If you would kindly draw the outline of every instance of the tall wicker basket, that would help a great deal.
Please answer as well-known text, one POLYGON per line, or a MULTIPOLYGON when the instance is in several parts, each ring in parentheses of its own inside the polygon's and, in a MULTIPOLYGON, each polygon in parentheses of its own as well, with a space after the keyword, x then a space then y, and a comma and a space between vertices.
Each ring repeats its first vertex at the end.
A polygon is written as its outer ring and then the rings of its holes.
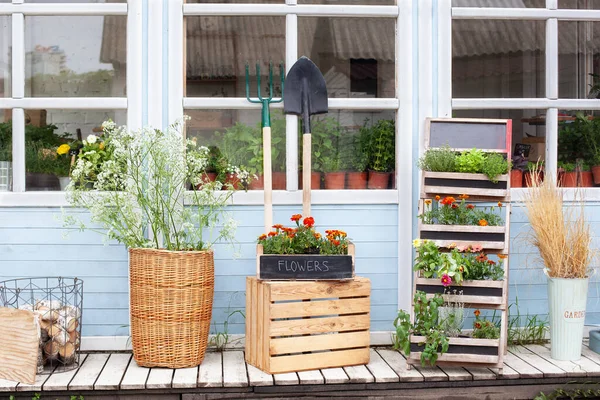
POLYGON ((134 248, 129 250, 131 333, 134 357, 139 366, 152 367, 184 368, 197 366, 203 361, 207 345, 212 312, 214 285, 214 260, 212 251, 174 251, 134 248))

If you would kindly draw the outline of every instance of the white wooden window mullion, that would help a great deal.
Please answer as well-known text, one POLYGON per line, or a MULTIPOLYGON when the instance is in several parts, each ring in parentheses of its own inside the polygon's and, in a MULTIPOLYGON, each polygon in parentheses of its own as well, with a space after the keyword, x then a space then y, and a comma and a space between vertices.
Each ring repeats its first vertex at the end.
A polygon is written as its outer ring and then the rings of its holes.
MULTIPOLYGON (((141 74, 143 61, 142 58, 142 0, 128 0, 127 27, 127 80, 126 84, 127 90, 127 97, 125 105, 127 112, 127 124, 130 129, 139 129, 142 125, 142 72, 141 74)), ((109 108, 117 108, 113 106, 109 108)))
POLYGON ((584 21, 600 21, 600 10, 563 9, 535 8, 490 8, 484 7, 480 8, 470 7, 452 7, 452 19, 472 19, 477 20, 486 19, 543 20, 554 18, 561 20, 584 21))
MULTIPOLYGON (((12 19, 12 97, 22 99, 25 94, 25 38, 24 15, 21 13, 13 13, 12 19)), ((23 108, 13 108, 12 113, 12 159, 13 181, 13 192, 24 192, 26 172, 25 163, 25 120, 23 108)))
MULTIPOLYGON (((549 18, 546 22, 546 57, 546 75, 545 80, 546 94, 546 98, 554 100, 558 99, 559 95, 559 73, 558 26, 558 20, 555 18, 549 18)), ((546 132, 545 145, 545 172, 547 177, 551 179, 556 179, 557 175, 558 131, 558 108, 550 108, 546 110, 546 124, 545 128, 546 132)), ((556 10, 558 6, 558 0, 546 0, 546 7, 550 10, 556 10)))
MULTIPOLYGON (((0 109, 14 108, 37 109, 43 108, 46 109, 69 109, 86 110, 98 109, 102 110, 107 109, 127 109, 127 98, 118 97, 104 98, 79 98, 75 97, 71 98, 60 98, 56 97, 52 98, 35 97, 17 98, 0 98, 0 109)), ((13 84, 15 75, 13 70, 13 84)), ((13 97, 15 95, 13 90, 13 97)))
POLYGON ((163 95, 163 62, 162 58, 163 53, 162 49, 163 43, 162 28, 163 24, 162 13, 162 1, 150 1, 148 4, 148 62, 148 81, 144 83, 148 86, 148 125, 162 130, 163 124, 162 97, 163 95))
MULTIPOLYGON (((286 189, 290 191, 294 191, 298 190, 298 156, 299 152, 298 145, 298 117, 294 115, 286 115, 286 189)), ((298 58, 298 16, 295 14, 286 14, 286 31, 285 40, 286 44, 285 57, 285 70, 287 74, 298 58)), ((286 0, 286 5, 296 6, 296 0, 286 0)))
POLYGON ((184 4, 183 8, 184 16, 268 16, 294 14, 301 16, 328 16, 333 17, 337 16, 358 17, 397 17, 399 13, 397 6, 337 5, 298 5, 290 3, 284 4, 212 4, 184 4))
POLYGON ((438 53, 438 64, 437 68, 438 80, 438 104, 437 117, 443 118, 452 116, 452 107, 451 103, 452 95, 452 49, 451 0, 442 0, 438 2, 438 28, 437 49, 433 49, 438 53))
MULTIPOLYGON (((392 98, 364 98, 359 99, 341 98, 329 98, 328 103, 329 109, 360 110, 394 110, 398 109, 398 99, 392 98)), ((189 109, 260 109, 260 105, 250 103, 244 98, 216 98, 186 97, 183 102, 184 108, 189 109)), ((276 103, 271 105, 271 109, 283 109, 283 103, 276 103)), ((286 65, 289 64, 289 60, 286 60, 286 65)))
POLYGON ((543 109, 552 108, 576 110, 600 110, 600 102, 595 99, 557 99, 535 98, 454 98, 452 101, 452 106, 454 110, 467 110, 474 109, 479 110, 488 109, 543 109))
POLYGON ((13 1, 13 4, 0 4, 0 15, 10 15, 14 13, 21 13, 28 16, 94 16, 117 15, 127 15, 127 4, 108 3, 96 4, 58 3, 44 3, 46 4, 37 3, 33 4, 13 1))
POLYGON ((168 123, 171 124, 182 118, 184 113, 183 105, 185 72, 184 57, 184 44, 185 38, 183 14, 183 0, 169 0, 168 5, 168 47, 169 51, 168 58, 168 69, 169 73, 168 84, 168 123))

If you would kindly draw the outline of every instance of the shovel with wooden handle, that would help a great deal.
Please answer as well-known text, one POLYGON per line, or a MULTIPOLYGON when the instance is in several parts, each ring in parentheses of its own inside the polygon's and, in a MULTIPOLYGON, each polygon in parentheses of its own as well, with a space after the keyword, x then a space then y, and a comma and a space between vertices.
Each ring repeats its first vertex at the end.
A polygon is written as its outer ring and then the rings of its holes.
POLYGON ((308 58, 304 56, 297 60, 288 73, 285 82, 283 95, 284 103, 284 112, 287 114, 294 114, 302 117, 303 135, 303 154, 302 165, 303 173, 302 177, 303 187, 303 215, 306 217, 311 215, 311 137, 310 116, 317 114, 328 113, 328 107, 327 90, 325 80, 321 72, 315 64, 308 58))

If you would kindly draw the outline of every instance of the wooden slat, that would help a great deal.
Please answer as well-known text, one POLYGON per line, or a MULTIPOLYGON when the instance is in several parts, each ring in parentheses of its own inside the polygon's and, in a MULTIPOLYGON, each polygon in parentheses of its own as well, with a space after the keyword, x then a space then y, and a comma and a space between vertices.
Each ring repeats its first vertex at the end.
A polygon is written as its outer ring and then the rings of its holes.
POLYGON ((386 349, 378 349, 377 351, 380 355, 386 362, 394 371, 398 375, 401 382, 416 382, 424 380, 423 375, 417 370, 415 368, 407 369, 407 365, 406 360, 402 354, 397 351, 386 349))
POLYGON ((297 373, 301 385, 309 385, 324 384, 324 378, 319 370, 313 370, 309 371, 302 371, 297 373))
POLYGON ((11 392, 15 391, 17 386, 19 382, 4 379, 0 379, 0 392, 11 392))
POLYGON ((288 373, 282 373, 274 374, 273 376, 275 383, 275 385, 297 385, 299 384, 299 380, 298 375, 294 372, 290 372, 288 373))
POLYGON ((16 392, 37 392, 41 391, 44 383, 49 379, 56 367, 44 367, 44 374, 39 374, 36 376, 35 383, 32 385, 20 383, 17 385, 16 392))
POLYGON ((186 368, 176 369, 173 377, 172 386, 174 388, 197 388, 198 375, 199 367, 192 367, 190 368, 186 368))
POLYGON ((207 352, 202 363, 199 367, 198 382, 198 387, 222 387, 223 383, 222 352, 207 352))
MULTIPOLYGON (((475 281, 469 280, 464 280, 460 287, 472 287, 495 288, 504 288, 504 281, 482 280, 475 281)), ((418 285, 429 285, 444 286, 439 279, 424 278, 420 277, 416 277, 414 282, 418 285)))
POLYGON ((253 366, 248 363, 247 368, 249 380, 249 385, 253 387, 262 386, 272 386, 274 383, 272 375, 264 372, 253 366))
POLYGON ((272 355, 296 353, 309 351, 330 350, 348 348, 365 347, 369 346, 370 340, 370 334, 368 330, 363 331, 340 333, 297 337, 279 338, 275 338, 271 339, 270 354, 272 355))
MULTIPOLYGON (((94 385, 94 390, 117 390, 125 373, 131 358, 132 358, 131 354, 111 354, 103 370, 94 385)), ((130 361, 134 362, 136 361, 132 360, 130 361)))
POLYGON ((423 192, 421 197, 427 197, 428 194, 432 195, 436 194, 443 195, 455 195, 459 193, 467 194, 471 196, 473 201, 476 195, 477 196, 485 199, 504 200, 508 197, 508 189, 491 189, 459 187, 442 186, 424 185, 423 188, 423 192))
POLYGON ((272 357, 270 371, 279 373, 286 372, 345 366, 354 364, 359 365, 368 363, 369 359, 369 351, 366 347, 365 349, 357 349, 336 351, 320 353, 272 357))
POLYGON ((150 372, 150 368, 141 367, 132 359, 128 366, 120 385, 120 390, 136 390, 145 389, 145 385, 150 372))
POLYGON ((349 379, 343 368, 340 367, 336 368, 325 368, 320 370, 325 380, 325 384, 344 384, 349 382, 349 379))
MULTIPOLYGON (((481 308, 479 307, 472 307, 472 305, 481 305, 483 309, 485 306, 492 305, 503 305, 503 296, 484 296, 462 295, 442 295, 445 302, 451 302, 455 303, 459 302, 465 305, 465 309, 466 308, 481 308), (466 306, 467 304, 471 305, 468 307, 466 306)), ((428 299, 435 297, 435 294, 426 294, 428 299)))
POLYGON ((360 315, 353 315, 336 317, 314 318, 295 320, 271 321, 270 337, 320 333, 337 332, 356 330, 368 330, 370 326, 370 318, 369 314, 362 314, 360 315))
MULTIPOLYGON (((449 344, 451 345, 472 346, 477 347, 475 346, 498 347, 499 345, 499 339, 477 339, 471 338, 449 337, 449 344)), ((423 343, 426 341, 426 337, 413 335, 410 339, 412 343, 423 343)))
POLYGON ((366 278, 357 277, 353 280, 341 282, 320 282, 316 281, 310 282, 296 282, 292 281, 286 282, 281 281, 277 282, 265 282, 262 284, 271 285, 271 301, 298 300, 306 300, 318 298, 357 297, 365 297, 370 295, 370 280, 366 278))
POLYGON ((564 377, 568 374, 563 370, 539 356, 531 352, 525 348, 521 346, 516 346, 508 350, 512 353, 512 354, 540 370, 546 378, 555 377, 564 377))
MULTIPOLYGON (((246 277, 246 308, 245 335, 246 339, 245 346, 245 358, 247 363, 256 364, 256 346, 258 341, 256 329, 256 315, 257 311, 256 302, 256 278, 252 277, 246 277)), ((257 256, 257 274, 259 267, 259 261, 257 256)), ((256 246, 258 247, 262 248, 261 244, 256 246)))
POLYGON ((244 387, 248 386, 248 379, 246 373, 246 369, 243 352, 241 351, 225 351, 223 354, 223 385, 226 387, 244 387))
POLYGON ((445 381, 449 380, 448 376, 441 370, 437 367, 423 367, 419 365, 413 365, 413 368, 422 374, 425 382, 432 381, 445 381))
POLYGON ((499 372, 496 368, 491 370, 496 374, 496 379, 505 379, 503 380, 512 379, 520 379, 520 374, 511 367, 504 363, 502 370, 502 374, 499 374, 499 372))
POLYGON ((600 365, 600 354, 597 353, 593 351, 586 345, 585 344, 582 348, 582 355, 600 365))
MULTIPOLYGON (((439 247, 449 247, 455 245, 459 246, 464 245, 472 244, 472 241, 460 240, 431 239, 427 239, 432 241, 439 247)), ((477 244, 481 245, 483 249, 487 250, 500 250, 505 248, 505 245, 503 241, 478 241, 477 244)))
POLYGON ((344 369, 350 379, 350 383, 369 383, 374 382, 375 378, 370 372, 364 365, 359 365, 357 366, 352 366, 344 367, 344 369))
POLYGON ((400 381, 398 376, 374 349, 370 349, 370 360, 366 367, 371 373, 374 377, 376 383, 396 382, 400 381))
POLYGON ((472 375, 474 381, 475 380, 495 380, 496 378, 496 374, 489 369, 488 368, 484 368, 474 367, 469 366, 464 368, 472 375))
POLYGON ((461 367, 457 367, 440 365, 439 367, 448 377, 450 381, 462 381, 473 380, 473 377, 468 371, 461 367))
POLYGON ((538 345, 529 345, 525 347, 533 353, 541 357, 550 363, 556 366, 562 370, 567 372, 568 376, 580 377, 584 377, 588 375, 587 370, 583 368, 581 364, 577 364, 574 362, 562 360, 558 360, 552 359, 550 350, 544 346, 538 345))
MULTIPOLYGON (((486 174, 479 173, 471 173, 449 172, 439 172, 423 171, 423 177, 426 178, 454 179, 459 180, 469 180, 486 181, 490 181, 486 174)), ((508 181, 510 176, 511 175, 506 174, 498 175, 496 178, 499 182, 504 181, 508 181)))
MULTIPOLYGON (((51 391, 68 390, 69 384, 79 369, 74 369, 69 371, 58 373, 53 373, 43 385, 42 388, 43 391, 51 391)), ((83 354, 80 357, 80 362, 84 364, 86 359, 87 355, 83 354)))
POLYGON ((504 356, 504 364, 509 366, 518 373, 522 379, 531 378, 543 378, 543 373, 539 370, 518 357, 509 352, 504 356))
POLYGON ((258 342, 257 346, 259 346, 258 355, 258 366, 270 372, 270 345, 271 319, 269 313, 269 309, 272 299, 271 286, 263 285, 258 285, 258 309, 259 309, 257 321, 258 327, 258 342))
POLYGON ((85 390, 93 390, 94 384, 101 372, 109 357, 109 354, 105 353, 99 354, 89 354, 82 366, 81 366, 68 387, 69 390, 76 390, 80 391, 85 390))
POLYGON ((294 318, 312 316, 335 315, 349 314, 368 313, 370 310, 370 298, 366 297, 364 298, 343 299, 333 300, 322 300, 306 302, 284 303, 277 303, 271 304, 271 319, 284 318, 294 318))
MULTIPOLYGON (((498 356, 483 355, 475 354, 467 354, 445 353, 438 356, 438 362, 461 363, 470 363, 493 364, 498 364, 498 356)), ((411 352, 411 357, 415 360, 419 360, 421 353, 419 352, 411 352)))
POLYGON ((173 379, 174 370, 169 368, 152 368, 148 377, 146 384, 146 389, 160 389, 171 388, 171 384, 173 379))
POLYGON ((34 384, 36 379, 37 363, 39 344, 39 328, 36 321, 40 318, 30 311, 15 309, 0 306, 0 337, 2 341, 0 348, 0 378, 24 382, 34 384))
POLYGON ((426 224, 419 221, 419 227, 421 231, 448 232, 459 232, 461 233, 465 232, 472 233, 505 233, 507 227, 503 226, 489 226, 467 225, 454 225, 432 224, 426 224))

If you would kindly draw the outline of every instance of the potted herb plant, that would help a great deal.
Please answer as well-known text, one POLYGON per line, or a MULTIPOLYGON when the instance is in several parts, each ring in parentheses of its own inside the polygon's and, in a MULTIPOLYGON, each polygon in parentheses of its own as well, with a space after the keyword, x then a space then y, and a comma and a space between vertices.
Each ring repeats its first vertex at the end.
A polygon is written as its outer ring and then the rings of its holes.
POLYGON ((369 127, 365 124, 361 129, 368 131, 369 139, 368 189, 387 189, 389 186, 390 179, 395 166, 395 125, 393 120, 380 120, 369 127))
POLYGON ((577 187, 577 178, 578 174, 576 170, 576 167, 574 163, 564 162, 558 161, 558 170, 560 186, 565 187, 577 187))
POLYGON ((584 187, 592 187, 594 186, 593 175, 589 164, 583 162, 579 162, 581 163, 578 163, 577 167, 579 174, 579 186, 584 187))
POLYGON ((324 189, 344 189, 345 187, 346 172, 343 169, 341 157, 339 151, 325 159, 323 163, 324 179, 324 189))
POLYGON ((55 171, 58 178, 61 190, 65 190, 70 181, 70 173, 72 156, 71 153, 71 145, 67 144, 61 144, 56 150, 56 161, 57 165, 55 171))
POLYGON ((524 172, 527 167, 528 162, 526 158, 521 154, 517 154, 513 156, 512 165, 510 173, 510 179, 511 188, 518 188, 523 187, 523 179, 524 172))
POLYGON ((347 189, 367 189, 368 176, 367 169, 369 161, 368 143, 369 137, 364 133, 368 131, 360 129, 358 133, 353 136, 351 141, 348 145, 343 147, 347 153, 345 157, 348 171, 347 172, 347 189))
POLYGON ((37 191, 60 190, 60 184, 58 178, 55 173, 58 166, 57 159, 57 155, 54 149, 48 147, 42 143, 29 143, 26 147, 25 151, 26 167, 26 191, 37 191))
MULTIPOLYGON (((125 244, 129 249, 130 303, 131 333, 134 358, 139 366, 178 368, 197 366, 202 362, 208 341, 214 288, 214 259, 212 247, 215 242, 228 242, 233 241, 236 223, 228 215, 225 208, 234 191, 221 192, 221 182, 203 184, 199 190, 193 184, 191 193, 184 190, 188 183, 197 177, 196 171, 190 169, 189 165, 206 164, 207 160, 191 160, 203 156, 201 152, 187 152, 187 143, 182 139, 180 123, 163 130, 148 128, 132 131, 109 122, 102 125, 108 139, 105 150, 112 155, 108 161, 94 165, 95 176, 94 191, 84 185, 69 184, 66 198, 73 207, 88 209, 94 224, 99 224, 107 238, 125 244)), ((77 219, 78 214, 69 214, 65 222, 67 226, 86 227, 85 223, 77 219)), ((79 157, 73 170, 85 171, 89 158, 79 157)))
POLYGON ((590 231, 590 224, 585 215, 585 204, 582 198, 576 198, 574 204, 565 205, 562 192, 553 179, 547 179, 542 182, 538 179, 534 179, 532 188, 524 193, 524 209, 530 225, 529 242, 539 250, 539 262, 548 280, 548 292, 551 350, 552 358, 560 360, 579 360, 581 353, 589 277, 592 271, 591 266, 596 250, 592 248, 592 235, 590 231))

